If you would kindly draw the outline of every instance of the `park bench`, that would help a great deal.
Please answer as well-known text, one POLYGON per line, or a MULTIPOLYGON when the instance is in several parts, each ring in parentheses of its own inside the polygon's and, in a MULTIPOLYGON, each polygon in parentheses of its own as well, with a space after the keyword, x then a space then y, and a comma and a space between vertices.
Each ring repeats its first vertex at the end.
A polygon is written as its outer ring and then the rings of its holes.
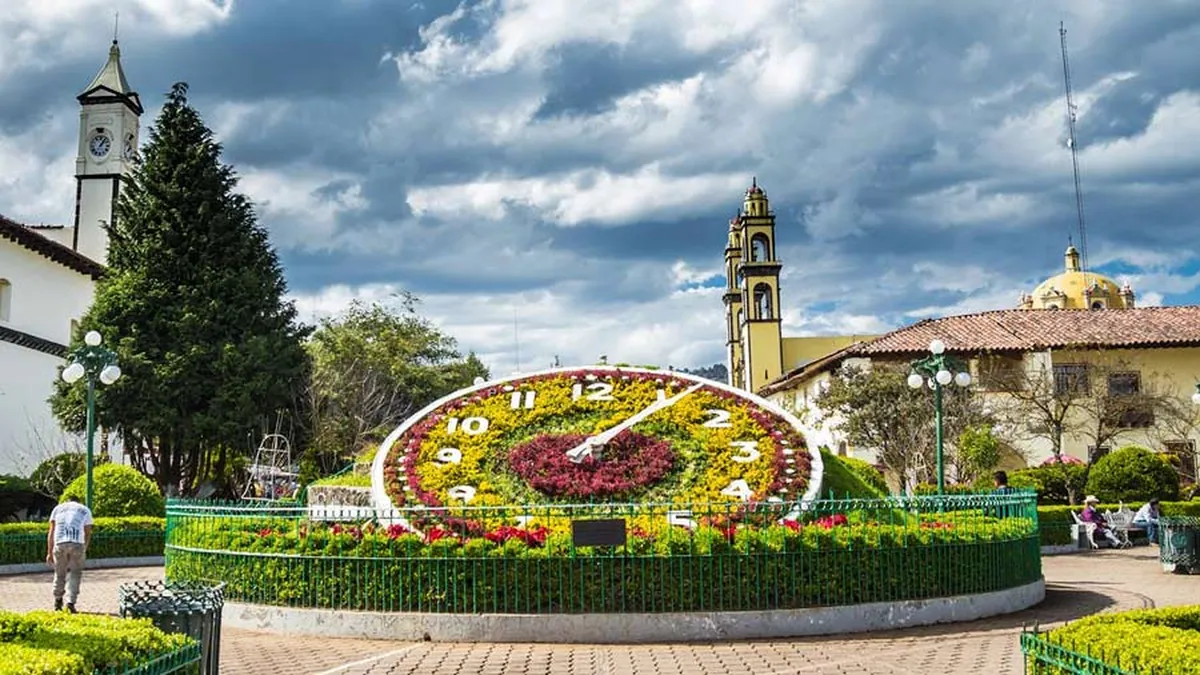
POLYGON ((1074 522, 1072 526, 1072 538, 1076 543, 1079 548, 1084 548, 1084 541, 1092 549, 1098 548, 1093 536, 1096 528, 1095 524, 1082 521, 1079 516, 1075 511, 1071 510, 1070 512, 1074 522))

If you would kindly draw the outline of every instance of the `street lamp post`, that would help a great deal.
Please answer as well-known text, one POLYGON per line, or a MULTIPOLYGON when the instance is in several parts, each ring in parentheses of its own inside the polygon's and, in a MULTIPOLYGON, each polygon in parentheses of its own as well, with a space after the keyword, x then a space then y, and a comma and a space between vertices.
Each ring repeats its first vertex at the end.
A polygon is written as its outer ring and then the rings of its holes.
POLYGON ((95 385, 97 380, 103 384, 110 385, 117 381, 121 375, 121 371, 116 361, 116 353, 100 345, 103 339, 98 331, 88 331, 84 338, 84 344, 67 355, 71 362, 62 372, 61 377, 67 384, 73 384, 85 376, 87 380, 87 397, 86 432, 87 436, 86 473, 86 493, 85 504, 91 510, 93 506, 93 468, 95 417, 95 385))
POLYGON ((934 392, 935 416, 935 436, 937 483, 938 495, 944 495, 944 463, 942 387, 953 382, 960 387, 970 386, 971 380, 970 374, 964 370, 954 373, 950 369, 956 366, 953 360, 945 354, 945 345, 940 339, 935 339, 928 344, 931 355, 911 363, 912 372, 907 379, 907 384, 915 390, 928 385, 934 392))

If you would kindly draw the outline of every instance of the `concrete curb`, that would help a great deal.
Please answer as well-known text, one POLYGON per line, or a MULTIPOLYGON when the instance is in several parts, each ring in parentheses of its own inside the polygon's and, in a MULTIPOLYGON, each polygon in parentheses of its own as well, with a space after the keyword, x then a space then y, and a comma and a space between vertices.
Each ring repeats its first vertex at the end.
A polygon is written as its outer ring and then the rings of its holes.
POLYGON ((225 603, 222 622, 225 627, 296 635, 412 641, 626 644, 695 642, 794 637, 854 633, 944 623, 963 622, 1022 610, 1042 602, 1045 596, 1045 579, 1026 585, 997 592, 913 601, 872 603, 852 606, 737 612, 524 615, 397 613, 304 609, 234 603, 225 603))
MULTIPOLYGON (((134 567, 143 567, 164 566, 164 556, 147 556, 142 557, 107 558, 86 559, 84 569, 100 569, 134 567)), ((0 565, 0 576, 39 573, 48 573, 53 570, 44 562, 18 564, 0 565)))
POLYGON ((1046 546, 1042 546, 1040 550, 1043 556, 1076 554, 1081 553, 1086 553, 1090 549, 1080 548, 1077 544, 1070 544, 1056 545, 1046 546))

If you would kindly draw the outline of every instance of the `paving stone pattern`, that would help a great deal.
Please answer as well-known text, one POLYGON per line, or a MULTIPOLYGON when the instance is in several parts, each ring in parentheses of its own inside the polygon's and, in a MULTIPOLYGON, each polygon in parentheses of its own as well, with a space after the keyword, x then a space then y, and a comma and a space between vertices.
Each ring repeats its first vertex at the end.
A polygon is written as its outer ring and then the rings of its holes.
MULTIPOLYGON (((1048 586, 1047 599, 1039 606, 1016 614, 971 622, 840 637, 706 644, 645 645, 566 645, 418 643, 302 637, 226 629, 222 633, 221 671, 223 675, 293 674, 336 675, 639 675, 751 673, 755 675, 829 674, 850 675, 959 674, 1017 675, 1023 672, 1017 638, 1022 626, 1038 623, 1046 627, 1094 613, 1157 606, 1200 603, 1200 578, 1164 574, 1157 562, 1157 549, 1143 547, 1125 551, 1102 551, 1043 559, 1048 586)), ((161 567, 86 571, 78 609, 84 612, 115 613, 118 586, 125 581, 162 579, 161 567)), ((0 608, 22 611, 50 606, 49 573, 0 577, 0 608)))

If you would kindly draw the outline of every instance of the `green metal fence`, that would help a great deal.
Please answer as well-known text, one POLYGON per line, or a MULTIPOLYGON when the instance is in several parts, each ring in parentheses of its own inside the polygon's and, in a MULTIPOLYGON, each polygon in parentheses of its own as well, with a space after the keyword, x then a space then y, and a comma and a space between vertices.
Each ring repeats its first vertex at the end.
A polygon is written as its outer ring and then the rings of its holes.
POLYGON ((1042 577, 1034 494, 896 498, 873 500, 827 500, 801 507, 794 504, 609 504, 403 509, 371 512, 323 510, 255 504, 170 501, 167 508, 166 574, 169 580, 224 584, 228 601, 271 605, 384 611, 529 613, 648 612, 780 609, 924 599, 995 591, 1031 583, 1042 577), (624 538, 584 541, 583 536, 619 537, 624 538))
POLYGON ((201 659, 201 653, 200 644, 192 643, 178 649, 158 656, 148 661, 130 667, 117 669, 108 669, 96 671, 96 675, 169 675, 177 673, 198 673, 201 659))
MULTIPOLYGON (((160 530, 99 530, 93 534, 88 550, 88 559, 128 557, 159 556, 164 554, 164 532, 160 530)), ((45 561, 46 553, 47 534, 43 533, 0 533, 0 565, 39 563, 45 561)))
POLYGON ((1040 633, 1035 630, 1022 632, 1019 643, 1026 662, 1024 672, 1030 675, 1139 675, 1132 662, 1132 657, 1118 653, 1111 654, 1097 653, 1092 650, 1102 646, 1102 638, 1091 644, 1083 645, 1059 640, 1046 633, 1040 633))

